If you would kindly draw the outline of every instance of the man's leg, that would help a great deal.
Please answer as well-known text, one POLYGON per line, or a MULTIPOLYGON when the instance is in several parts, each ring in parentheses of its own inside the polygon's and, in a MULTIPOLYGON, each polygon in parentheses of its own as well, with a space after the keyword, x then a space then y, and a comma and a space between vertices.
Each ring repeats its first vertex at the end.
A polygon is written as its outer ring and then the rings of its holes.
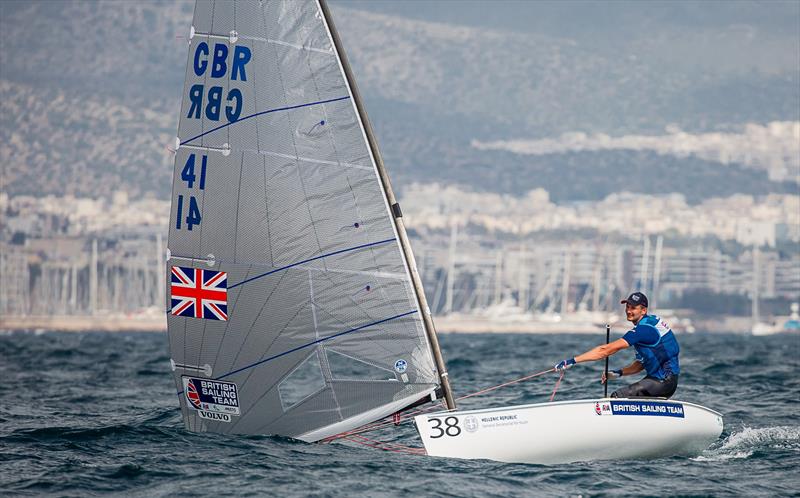
POLYGON ((677 387, 677 376, 670 376, 662 381, 651 377, 646 377, 628 386, 619 389, 613 392, 611 396, 613 398, 660 397, 668 398, 673 395, 677 387))

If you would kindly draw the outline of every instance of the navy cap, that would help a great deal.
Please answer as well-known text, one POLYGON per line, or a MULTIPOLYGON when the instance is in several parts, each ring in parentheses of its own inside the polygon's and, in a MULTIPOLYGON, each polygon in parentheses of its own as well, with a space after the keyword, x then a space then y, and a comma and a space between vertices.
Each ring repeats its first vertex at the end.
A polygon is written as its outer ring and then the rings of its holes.
POLYGON ((648 299, 643 293, 639 292, 634 292, 626 299, 621 301, 621 304, 642 305, 640 306, 648 307, 648 299))

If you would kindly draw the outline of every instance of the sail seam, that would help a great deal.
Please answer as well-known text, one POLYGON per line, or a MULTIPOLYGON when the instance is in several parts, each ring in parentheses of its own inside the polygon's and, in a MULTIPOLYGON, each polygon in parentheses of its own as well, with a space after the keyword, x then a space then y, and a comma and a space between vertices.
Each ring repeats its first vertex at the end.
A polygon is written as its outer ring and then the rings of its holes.
POLYGON ((352 98, 348 95, 348 96, 334 98, 321 101, 307 103, 267 110, 252 114, 222 125, 202 133, 180 143, 181 146, 185 145, 208 134, 241 122, 251 118, 266 114, 277 112, 290 110, 340 101, 352 98))
POLYGON ((252 281, 269 275, 284 270, 316 260, 343 253, 387 243, 394 241, 395 237, 394 238, 388 239, 361 245, 336 251, 311 258, 298 262, 260 274, 228 287, 229 290, 252 281))
POLYGON ((294 348, 290 350, 280 353, 254 363, 217 377, 215 380, 219 380, 278 358, 322 342, 328 341, 341 336, 362 330, 366 328, 417 313, 417 309, 408 312, 390 317, 354 328, 328 336, 294 348))
MULTIPOLYGON (((411 293, 413 297, 412 301, 416 302, 423 328, 425 331, 424 318, 421 302, 413 285, 414 280, 411 274, 410 262, 404 250, 396 220, 393 217, 388 192, 380 173, 378 163, 379 154, 376 143, 374 149, 367 132, 367 119, 361 115, 362 110, 356 98, 356 87, 350 80, 344 66, 343 53, 337 45, 332 28, 327 17, 321 0, 316 0, 319 10, 322 14, 322 20, 336 56, 337 63, 341 72, 346 87, 351 97, 351 104, 369 155, 375 177, 382 193, 383 203, 390 221, 390 225, 397 241, 397 247, 406 270, 408 282, 412 284, 411 293)), ((430 339, 425 336, 425 340, 430 346, 430 339)), ((420 338, 418 332, 416 337, 420 338)), ((408 294, 408 288, 405 293, 408 294)))
MULTIPOLYGON (((235 374, 292 353, 311 346, 324 342, 377 325, 417 313, 418 310, 411 311, 373 322, 319 339, 309 343, 296 347, 292 349, 261 360, 250 365, 245 366, 217 377, 213 380, 220 380, 235 374)), ((182 389, 177 395, 183 394, 182 389)))

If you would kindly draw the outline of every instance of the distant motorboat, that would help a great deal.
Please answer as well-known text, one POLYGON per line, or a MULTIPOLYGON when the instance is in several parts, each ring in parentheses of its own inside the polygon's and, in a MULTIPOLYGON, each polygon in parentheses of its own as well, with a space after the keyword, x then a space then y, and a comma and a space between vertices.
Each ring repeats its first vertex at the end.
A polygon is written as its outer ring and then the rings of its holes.
POLYGON ((787 317, 780 317, 773 323, 766 323, 759 321, 754 322, 751 331, 752 335, 757 336, 771 335, 781 333, 796 333, 800 334, 800 303, 792 303, 790 308, 792 313, 787 317))

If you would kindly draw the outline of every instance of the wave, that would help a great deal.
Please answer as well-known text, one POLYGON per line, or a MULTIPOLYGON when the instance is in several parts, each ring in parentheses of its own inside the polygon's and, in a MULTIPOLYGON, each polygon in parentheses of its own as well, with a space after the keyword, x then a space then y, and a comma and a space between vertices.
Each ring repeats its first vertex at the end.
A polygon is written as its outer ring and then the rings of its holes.
POLYGON ((132 437, 153 435, 160 436, 169 435, 169 430, 165 428, 143 426, 139 427, 125 424, 120 424, 108 426, 75 428, 71 427, 52 427, 29 429, 22 429, 14 431, 3 439, 6 443, 19 442, 42 442, 60 440, 79 442, 88 442, 110 437, 132 437))
POLYGON ((732 433, 718 445, 713 446, 701 455, 693 459, 697 461, 713 461, 748 458, 758 451, 762 450, 779 449, 800 450, 800 427, 784 426, 753 428, 745 427, 740 431, 732 433))

